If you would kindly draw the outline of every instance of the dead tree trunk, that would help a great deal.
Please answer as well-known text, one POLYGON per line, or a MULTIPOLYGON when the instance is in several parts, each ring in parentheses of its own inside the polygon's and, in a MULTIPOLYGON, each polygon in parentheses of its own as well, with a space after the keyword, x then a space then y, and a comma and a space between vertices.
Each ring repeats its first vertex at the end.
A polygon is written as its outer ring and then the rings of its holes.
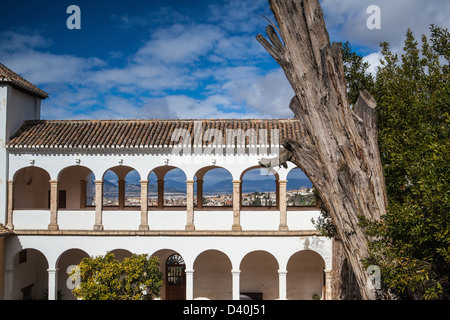
POLYGON ((270 42, 260 35, 256 36, 258 40, 282 68, 296 95, 291 99, 290 108, 301 122, 304 139, 300 141, 284 141, 284 150, 279 158, 279 165, 291 160, 302 169, 314 185, 330 213, 344 247, 349 262, 355 274, 362 298, 367 299, 376 299, 374 289, 367 286, 368 275, 361 264, 361 259, 367 255, 368 249, 366 236, 358 224, 360 216, 372 221, 377 220, 386 212, 387 200, 384 179, 378 147, 376 124, 376 102, 368 92, 361 92, 358 101, 352 111, 347 96, 342 57, 342 45, 338 43, 330 43, 321 8, 318 0, 269 0, 270 7, 277 21, 279 38, 274 27, 270 25, 265 29, 270 42))

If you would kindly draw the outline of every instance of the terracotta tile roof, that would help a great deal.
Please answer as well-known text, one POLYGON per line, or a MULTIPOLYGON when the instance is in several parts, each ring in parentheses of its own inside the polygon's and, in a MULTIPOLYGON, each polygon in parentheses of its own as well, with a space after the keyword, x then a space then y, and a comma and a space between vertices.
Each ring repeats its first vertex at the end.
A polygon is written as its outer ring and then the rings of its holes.
POLYGON ((0 63, 0 83, 8 83, 18 88, 19 89, 24 90, 38 97, 43 99, 48 98, 48 94, 31 83, 16 73, 0 63))
POLYGON ((0 237, 6 236, 13 233, 14 232, 2 224, 0 222, 0 237))
MULTIPOLYGON (((215 120, 43 120, 25 121, 19 129, 11 138, 8 149, 48 148, 55 149, 117 148, 127 149, 136 148, 171 147, 178 144, 182 140, 180 136, 176 136, 177 132, 189 133, 192 146, 199 145, 194 137, 203 136, 202 145, 207 146, 213 138, 214 132, 221 132, 222 142, 215 140, 218 146, 230 145, 230 141, 227 141, 227 129, 241 129, 245 132, 249 132, 248 129, 254 129, 259 140, 251 140, 250 147, 254 144, 263 145, 270 145, 271 137, 271 129, 279 130, 276 137, 280 143, 287 139, 301 139, 302 134, 299 121, 295 119, 241 119, 237 120, 233 119, 215 120), (261 129, 265 129, 267 133, 267 139, 259 134, 261 129), (202 131, 202 135, 194 135, 194 130, 202 131)), ((249 139, 247 136, 246 143, 248 148, 249 139)), ((279 143, 274 139, 274 145, 279 143)), ((238 139, 234 139, 234 145, 238 139)))

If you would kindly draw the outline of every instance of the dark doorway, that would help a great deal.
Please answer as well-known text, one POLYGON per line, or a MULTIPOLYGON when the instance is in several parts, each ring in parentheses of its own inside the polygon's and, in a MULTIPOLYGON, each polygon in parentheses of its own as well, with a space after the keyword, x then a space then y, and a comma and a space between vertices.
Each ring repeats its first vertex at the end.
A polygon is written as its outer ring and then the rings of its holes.
MULTIPOLYGON (((66 208, 66 204, 67 194, 66 190, 58 190, 58 208, 60 209, 64 209, 66 208)), ((48 208, 50 208, 51 198, 51 192, 49 189, 48 194, 48 208)))
POLYGON ((166 300, 186 300, 186 286, 185 267, 185 263, 182 257, 178 254, 174 254, 169 256, 166 262, 166 300))

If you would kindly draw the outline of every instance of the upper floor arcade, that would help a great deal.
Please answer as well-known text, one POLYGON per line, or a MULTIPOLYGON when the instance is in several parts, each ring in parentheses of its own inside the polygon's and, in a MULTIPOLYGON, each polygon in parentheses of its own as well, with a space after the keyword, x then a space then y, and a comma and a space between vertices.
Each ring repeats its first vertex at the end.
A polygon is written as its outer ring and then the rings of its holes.
POLYGON ((309 181, 300 169, 291 164, 286 167, 260 168, 259 161, 263 158, 275 159, 282 148, 281 142, 301 134, 297 120, 204 120, 80 121, 27 121, 12 138, 8 146, 9 156, 7 225, 16 229, 83 230, 236 230, 314 230, 310 219, 319 215, 309 181))

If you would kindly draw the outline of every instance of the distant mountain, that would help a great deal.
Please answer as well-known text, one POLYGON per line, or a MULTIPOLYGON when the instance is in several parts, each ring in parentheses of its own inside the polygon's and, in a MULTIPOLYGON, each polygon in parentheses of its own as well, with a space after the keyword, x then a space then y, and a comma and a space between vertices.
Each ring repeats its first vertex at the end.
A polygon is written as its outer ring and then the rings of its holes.
POLYGON ((206 194, 232 194, 233 186, 231 181, 229 180, 223 180, 217 182, 213 184, 212 185, 208 183, 204 184, 203 189, 203 193, 206 194))
POLYGON ((287 185, 287 190, 292 190, 299 189, 302 187, 312 188, 313 186, 310 180, 306 178, 307 179, 299 178, 292 178, 294 179, 289 179, 287 185))
MULTIPOLYGON (((174 180, 168 179, 169 180, 165 180, 164 187, 165 191, 170 192, 178 192, 185 193, 186 191, 186 183, 184 182, 179 182, 174 180)), ((155 183, 151 185, 155 186, 157 189, 157 184, 155 183)))
MULTIPOLYGON (((257 192, 275 192, 276 188, 274 181, 263 179, 261 180, 244 180, 242 188, 242 193, 257 192)), ((222 180, 214 183, 205 183, 203 191, 204 194, 232 194, 232 189, 233 187, 231 181, 227 180, 222 180)), ((165 192, 180 193, 186 193, 186 183, 169 179, 165 181, 164 187, 165 192)), ((289 179, 287 186, 287 191, 292 190, 299 189, 303 187, 312 188, 312 185, 309 179, 299 179, 295 178, 293 179, 289 179)), ((103 187, 105 195, 110 196, 117 196, 117 183, 113 183, 109 181, 104 181, 103 187)), ((137 181, 131 181, 127 183, 127 195, 133 195, 140 196, 140 183, 137 181)), ((157 194, 157 183, 149 183, 149 193, 153 194, 157 194)), ((195 189, 196 192, 196 185, 194 185, 195 189)))

